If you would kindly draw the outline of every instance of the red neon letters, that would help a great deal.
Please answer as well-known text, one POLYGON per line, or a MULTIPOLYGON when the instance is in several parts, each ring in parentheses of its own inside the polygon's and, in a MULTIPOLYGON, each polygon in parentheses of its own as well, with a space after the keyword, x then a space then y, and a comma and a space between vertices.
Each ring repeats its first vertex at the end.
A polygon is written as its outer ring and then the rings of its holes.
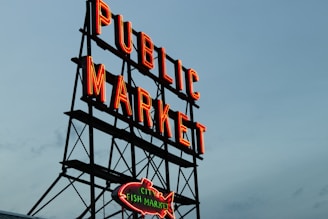
POLYGON ((101 34, 101 26, 106 26, 110 24, 111 22, 111 11, 109 7, 106 3, 101 0, 96 0, 95 7, 95 15, 94 34, 98 35, 101 34))
POLYGON ((166 137, 170 138, 172 137, 172 133, 169 121, 169 114, 168 116, 170 106, 167 103, 163 108, 163 105, 162 100, 157 100, 157 102, 155 114, 157 127, 157 132, 159 132, 161 134, 165 134, 166 137))
POLYGON ((111 108, 118 109, 120 104, 121 103, 122 103, 124 107, 123 108, 123 112, 129 116, 133 115, 132 114, 132 111, 128 95, 126 85, 124 81, 123 76, 119 75, 121 76, 117 76, 117 82, 114 87, 113 89, 111 106, 113 107, 111 108))
POLYGON ((171 84, 173 83, 173 79, 167 74, 166 69, 166 55, 165 48, 160 48, 159 51, 160 49, 159 56, 159 75, 162 80, 167 83, 171 84))
POLYGON ((146 125, 150 128, 152 127, 152 123, 151 112, 150 112, 152 104, 152 100, 150 94, 145 90, 143 88, 137 87, 137 118, 138 122, 145 122, 146 125))
MULTIPOLYGON (((132 28, 132 23, 128 21, 124 21, 122 15, 113 16, 109 6, 102 0, 96 0, 94 9, 93 32, 94 35, 100 35, 104 26, 110 25, 112 19, 114 19, 115 31, 115 44, 118 52, 129 57, 132 53, 134 48, 133 41, 134 36, 137 42, 137 49, 136 47, 139 71, 152 74, 151 70, 155 69, 155 59, 158 58, 158 81, 166 87, 169 87, 177 92, 185 95, 189 101, 196 101, 200 99, 200 93, 194 90, 194 83, 199 81, 199 77, 196 71, 192 68, 188 69, 184 68, 180 59, 174 61, 167 55, 164 47, 159 48, 155 46, 150 36, 143 32, 136 33, 132 28), (174 74, 170 75, 168 69, 168 61, 173 64, 174 70, 174 74)), ((206 127, 200 123, 189 120, 188 116, 181 112, 171 110, 169 104, 165 104, 159 99, 153 99, 148 91, 140 87, 127 87, 125 82, 123 76, 116 76, 115 78, 111 77, 109 83, 113 85, 112 95, 108 108, 116 111, 121 109, 124 115, 150 129, 155 126, 157 134, 170 138, 175 134, 175 143, 181 146, 190 148, 191 144, 197 144, 197 148, 193 148, 199 154, 205 154, 204 135, 206 127), (187 137, 195 131, 196 135, 195 142, 191 142, 192 138, 187 137), (172 121, 174 121, 174 133, 172 133, 172 121), (133 103, 134 111, 132 109, 130 101, 134 101, 133 103)), ((104 64, 96 65, 94 64, 91 56, 87 56, 85 59, 84 84, 84 95, 97 98, 104 105, 106 101, 106 72, 104 64)))
POLYGON ((143 32, 139 32, 138 37, 138 50, 139 48, 138 55, 138 62, 149 70, 153 68, 154 68, 154 64, 153 59, 154 61, 153 55, 154 47, 153 43, 151 39, 148 35, 143 32))
POLYGON ((188 120, 189 122, 188 116, 180 112, 177 112, 177 118, 176 135, 179 143, 187 147, 191 146, 190 145, 190 142, 186 139, 184 138, 184 134, 187 133, 188 130, 186 125, 185 124, 188 120))
POLYGON ((196 123, 196 129, 197 139, 198 151, 200 154, 204 154, 205 152, 205 146, 203 133, 206 131, 206 126, 203 125, 197 122, 196 123))
POLYGON ((86 70, 84 74, 85 74, 85 87, 84 85, 85 90, 84 92, 89 96, 96 96, 94 97, 100 96, 100 100, 103 104, 106 100, 105 84, 106 80, 105 65, 101 64, 97 66, 97 74, 96 72, 94 64, 91 56, 87 56, 85 60, 85 68, 86 70))
POLYGON ((122 15, 118 15, 116 16, 115 29, 115 43, 117 47, 118 48, 123 52, 126 54, 130 54, 131 53, 133 48, 132 39, 132 23, 130 22, 123 22, 123 17, 122 15))
POLYGON ((176 89, 180 91, 183 90, 182 74, 182 61, 180 60, 176 60, 175 64, 175 68, 176 84, 176 89))
POLYGON ((193 87, 193 82, 198 81, 199 81, 199 77, 196 71, 192 69, 188 69, 187 74, 187 91, 190 97, 192 97, 192 99, 197 100, 200 98, 200 93, 198 92, 194 92, 193 87))
MULTIPOLYGON (((137 35, 137 46, 138 64, 143 68, 147 70, 152 70, 155 66, 154 60, 156 56, 156 52, 159 62, 158 64, 159 78, 168 84, 173 84, 174 82, 173 78, 167 73, 166 64, 166 55, 165 48, 155 48, 152 39, 145 32, 139 32, 137 35)), ((133 50, 133 38, 132 23, 128 21, 124 23, 122 14, 114 17, 115 25, 115 44, 118 50, 125 54, 131 54, 133 50)), ((101 27, 110 25, 112 17, 111 11, 108 5, 102 0, 96 0, 94 29, 94 35, 101 35, 101 27)), ((188 69, 185 73, 186 93, 187 96, 194 100, 198 100, 200 97, 200 92, 194 92, 193 83, 199 81, 199 77, 196 71, 192 69, 188 69)), ((183 68, 181 60, 176 60, 175 65, 175 83, 177 91, 183 91, 183 68)))

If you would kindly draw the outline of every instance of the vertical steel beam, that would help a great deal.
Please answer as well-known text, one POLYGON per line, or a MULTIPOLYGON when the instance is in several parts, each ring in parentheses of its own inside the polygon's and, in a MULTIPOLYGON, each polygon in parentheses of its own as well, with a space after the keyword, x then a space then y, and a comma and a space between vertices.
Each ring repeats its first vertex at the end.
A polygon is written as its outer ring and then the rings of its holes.
MULTIPOLYGON (((193 155, 194 171, 194 183, 195 189, 194 187, 195 192, 196 210, 197 219, 200 219, 200 204, 199 197, 198 182, 197 165, 197 159, 195 155, 193 155)), ((196 143, 197 145, 195 138, 195 133, 196 135, 194 128, 192 128, 191 131, 192 145, 192 149, 196 151, 196 143)), ((193 106, 190 102, 189 106, 190 120, 193 121, 194 121, 193 106)))
MULTIPOLYGON (((88 19, 87 24, 87 31, 88 35, 87 40, 87 54, 88 56, 92 56, 91 45, 91 38, 90 38, 92 30, 91 29, 92 25, 91 23, 94 10, 95 5, 94 1, 88 1, 86 2, 87 6, 87 15, 88 19)), ((90 176, 90 207, 91 219, 95 219, 96 212, 95 193, 95 177, 93 173, 91 171, 90 176)), ((92 125, 89 125, 89 158, 90 166, 93 167, 95 163, 94 160, 94 133, 92 125)), ((88 111, 91 119, 92 117, 93 119, 93 107, 91 103, 88 103, 88 111)))

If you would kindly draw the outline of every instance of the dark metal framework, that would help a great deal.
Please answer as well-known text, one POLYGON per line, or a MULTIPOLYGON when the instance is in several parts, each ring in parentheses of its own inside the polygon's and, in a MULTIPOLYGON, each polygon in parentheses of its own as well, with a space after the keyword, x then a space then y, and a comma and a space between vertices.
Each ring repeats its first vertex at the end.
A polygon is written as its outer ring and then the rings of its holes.
MULTIPOLYGON (((194 121, 194 108, 198 108, 194 101, 164 84, 152 73, 143 69, 134 59, 133 55, 129 56, 123 54, 104 40, 91 34, 93 1, 88 0, 86 4, 86 13, 84 27, 80 31, 82 35, 79 57, 71 59, 77 66, 70 111, 65 113, 69 118, 63 159, 61 163, 62 169, 59 175, 28 213, 33 216, 38 214, 65 192, 70 189, 81 203, 81 211, 76 213, 75 218, 134 218, 159 218, 155 216, 143 216, 120 207, 111 197, 111 192, 119 185, 127 182, 139 181, 143 176, 153 181, 156 188, 164 194, 171 191, 175 191, 174 204, 174 211, 176 218, 193 218, 200 219, 200 209, 197 170, 197 160, 202 158, 195 152, 196 142, 195 130, 191 129, 185 137, 191 142, 191 148, 182 149, 174 142, 161 135, 126 116, 119 110, 110 110, 97 102, 97 99, 86 97, 82 95, 83 78, 82 74, 84 66, 82 61, 84 56, 102 56, 101 52, 116 58, 106 59, 111 67, 120 62, 120 75, 124 76, 128 90, 132 90, 140 83, 145 86, 150 79, 152 95, 155 100, 160 98, 165 104, 178 98, 178 105, 190 119, 190 121, 194 121), (63 180, 68 183, 59 184, 63 180)), ((106 69, 106 82, 112 85, 115 75, 106 69)), ((132 103, 133 94, 129 91, 129 97, 132 103)), ((167 56, 169 62, 174 63, 174 59, 167 56)), ((134 29, 133 36, 136 37, 137 33, 134 29)), ((112 15, 113 20, 117 17, 112 15)), ((160 49, 155 46, 155 50, 160 49)))

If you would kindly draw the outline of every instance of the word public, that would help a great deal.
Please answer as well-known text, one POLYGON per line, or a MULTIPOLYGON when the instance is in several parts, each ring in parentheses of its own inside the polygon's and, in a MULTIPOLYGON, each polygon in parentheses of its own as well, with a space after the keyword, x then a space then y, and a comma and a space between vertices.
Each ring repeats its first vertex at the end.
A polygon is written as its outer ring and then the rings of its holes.
MULTIPOLYGON (((153 100, 148 91, 140 87, 136 87, 134 91, 128 90, 125 82, 123 76, 120 75, 115 77, 115 81, 112 81, 113 87, 111 100, 109 106, 110 109, 118 109, 122 106, 122 111, 128 116, 134 116, 129 97, 129 93, 134 95, 134 99, 135 113, 134 117, 137 122, 143 123, 145 127, 151 128, 154 126, 153 121, 157 132, 165 137, 172 138, 172 133, 170 119, 175 120, 175 142, 184 147, 190 147, 190 141, 184 137, 189 128, 196 130, 197 142, 197 152, 203 155, 205 151, 204 138, 204 133, 207 129, 202 123, 190 121, 187 115, 178 111, 171 113, 170 104, 164 104, 161 99, 153 100), (153 108, 156 114, 152 120, 151 112, 153 108)), ((193 83, 199 81, 199 77, 196 71, 191 68, 184 72, 181 60, 176 60, 175 65, 175 78, 171 77, 167 72, 166 67, 166 55, 165 48, 160 48, 157 51, 159 76, 158 74, 158 79, 167 85, 171 85, 175 82, 177 91, 185 93, 189 100, 198 101, 201 93, 194 91, 193 83), (183 74, 185 77, 185 92, 183 85, 183 74)), ((84 62, 84 94, 88 96, 95 97, 102 103, 106 103, 106 72, 104 64, 95 65, 92 56, 86 56, 84 62)), ((132 31, 132 23, 123 21, 123 15, 117 15, 114 20, 115 24, 115 44, 118 50, 127 55, 131 54, 133 50, 132 31)), ((144 32, 137 33, 137 42, 138 64, 147 70, 153 69, 155 64, 154 61, 154 45, 150 37, 144 32)), ((112 15, 109 7, 103 0, 96 0, 95 3, 93 21, 93 35, 100 35, 102 32, 102 28, 111 24, 112 20, 112 15)))

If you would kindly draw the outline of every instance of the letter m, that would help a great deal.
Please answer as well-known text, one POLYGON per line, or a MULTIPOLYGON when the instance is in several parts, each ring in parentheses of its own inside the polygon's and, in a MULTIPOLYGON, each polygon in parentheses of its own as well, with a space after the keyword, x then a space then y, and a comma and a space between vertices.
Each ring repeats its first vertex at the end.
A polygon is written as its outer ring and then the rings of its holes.
POLYGON ((84 75, 83 79, 84 83, 83 85, 84 87, 84 96, 86 96, 97 97, 103 104, 106 100, 106 85, 105 87, 106 79, 106 75, 105 66, 102 64, 96 65, 96 69, 91 56, 86 56, 85 59, 84 72, 83 76, 84 75))

